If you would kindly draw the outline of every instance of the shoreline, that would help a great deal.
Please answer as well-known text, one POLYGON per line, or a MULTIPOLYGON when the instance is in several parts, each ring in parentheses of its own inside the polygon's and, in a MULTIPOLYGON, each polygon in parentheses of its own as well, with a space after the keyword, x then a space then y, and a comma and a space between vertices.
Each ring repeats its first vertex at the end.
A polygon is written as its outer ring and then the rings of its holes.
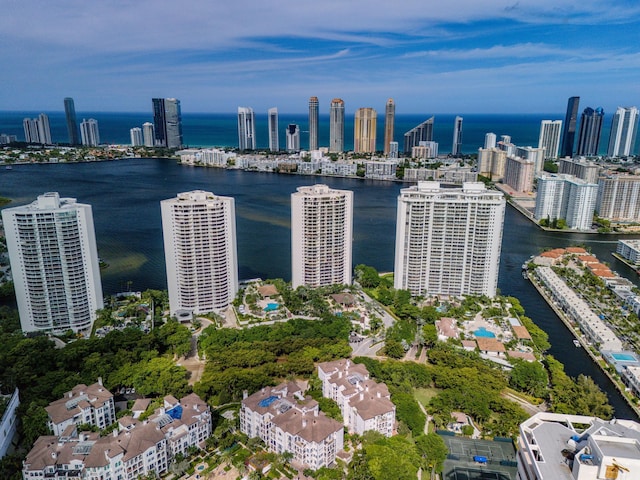
POLYGON ((609 379, 624 399, 630 408, 640 417, 640 408, 634 400, 629 398, 626 388, 622 382, 614 377, 602 364, 605 360, 600 356, 596 356, 591 349, 591 346, 585 341, 583 337, 566 316, 563 311, 558 308, 553 301, 547 294, 543 287, 531 272, 527 270, 526 275, 528 279, 548 305, 550 306, 557 316, 586 352, 592 360, 609 379))

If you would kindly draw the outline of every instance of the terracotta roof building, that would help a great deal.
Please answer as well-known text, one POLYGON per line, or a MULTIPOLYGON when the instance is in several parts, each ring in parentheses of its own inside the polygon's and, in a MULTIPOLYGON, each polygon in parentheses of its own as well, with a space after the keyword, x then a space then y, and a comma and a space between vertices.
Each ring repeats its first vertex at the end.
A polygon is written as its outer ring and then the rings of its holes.
POLYGON ((98 382, 89 386, 82 384, 77 385, 62 398, 51 403, 45 409, 48 415, 48 426, 54 435, 62 435, 66 428, 71 425, 89 424, 103 429, 112 424, 116 419, 114 397, 102 384, 102 380, 98 378, 98 382))
POLYGON ((240 414, 240 430, 251 438, 258 437, 262 439, 270 450, 278 453, 289 452, 293 454, 293 459, 312 469, 317 469, 334 464, 337 453, 343 449, 343 427, 338 421, 331 419, 319 410, 318 403, 309 397, 304 398, 302 390, 296 382, 287 382, 274 387, 266 387, 243 399, 240 414))
POLYGON ((369 372, 363 364, 355 364, 347 359, 334 361, 321 363, 318 366, 318 375, 323 384, 323 396, 332 399, 340 406, 344 422, 349 431, 361 435, 368 430, 374 430, 386 436, 393 436, 395 424, 395 405, 391 402, 389 390, 384 383, 377 383, 369 378, 369 372))

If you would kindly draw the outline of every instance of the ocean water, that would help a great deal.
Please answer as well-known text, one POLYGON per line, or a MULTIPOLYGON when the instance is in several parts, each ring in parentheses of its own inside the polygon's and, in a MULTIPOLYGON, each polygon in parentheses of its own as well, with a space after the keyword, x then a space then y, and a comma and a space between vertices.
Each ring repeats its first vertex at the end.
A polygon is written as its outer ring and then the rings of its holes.
MULTIPOLYGON (((520 146, 537 146, 541 119, 563 119, 565 114, 463 114, 462 153, 477 153, 477 149, 483 146, 485 133, 492 132, 499 136, 510 135, 514 143, 520 146)), ((206 147, 215 146, 237 147, 237 116, 232 113, 193 114, 183 113, 183 136, 185 145, 206 147)), ((78 123, 84 118, 93 118, 97 119, 102 143, 130 144, 129 130, 153 119, 151 113, 77 112, 78 123)), ((434 140, 439 143, 439 154, 446 154, 451 152, 455 114, 435 114, 427 113, 423 115, 396 115, 395 128, 395 139, 402 151, 404 133, 434 115, 434 140)), ((17 135, 19 140, 24 140, 22 121, 25 117, 35 118, 40 112, 0 111, 0 133, 17 135)), ((301 148, 308 148, 308 114, 289 114, 282 111, 279 115, 280 147, 286 145, 285 128, 290 122, 301 126, 301 148)), ((68 141, 64 112, 43 112, 49 115, 52 138, 54 142, 64 143, 68 141)), ((268 144, 268 129, 266 113, 256 113, 256 135, 258 148, 266 148, 268 144)), ((326 147, 329 142, 329 114, 320 114, 319 144, 326 147)), ((348 113, 345 117, 345 148, 350 151, 353 147, 353 115, 348 113)), ((382 150, 384 135, 384 115, 378 112, 377 135, 378 150, 382 150)), ((600 149, 604 153, 610 128, 610 116, 606 116, 600 149)))

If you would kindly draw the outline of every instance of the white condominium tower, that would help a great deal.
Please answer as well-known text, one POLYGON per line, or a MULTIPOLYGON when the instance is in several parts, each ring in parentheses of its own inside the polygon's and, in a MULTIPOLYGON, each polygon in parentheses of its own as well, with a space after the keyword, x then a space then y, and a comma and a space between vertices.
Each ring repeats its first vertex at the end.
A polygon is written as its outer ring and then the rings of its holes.
POLYGON ((41 194, 32 204, 4 209, 2 214, 21 324, 23 332, 43 331, 62 332, 68 330, 89 333, 96 316, 96 310, 103 308, 103 298, 91 205, 77 203, 73 198, 60 198, 57 192, 41 194))
POLYGON ((450 189, 441 188, 439 182, 418 182, 417 186, 402 189, 398 199, 394 283, 395 289, 409 289, 413 295, 445 295, 482 294, 493 297, 496 293, 505 207, 505 199, 501 192, 487 190, 482 182, 465 182, 462 188, 450 189))
POLYGON ((233 301, 238 289, 236 236, 234 199, 230 197, 217 196, 210 192, 197 190, 189 192, 180 193, 174 198, 161 201, 161 209, 170 311, 172 315, 184 311, 195 313, 204 313, 224 309, 233 301))
POLYGON ((238 107, 238 126, 239 148, 241 150, 256 150, 255 129, 255 118, 253 109, 249 107, 238 107))
POLYGON ((560 143, 562 124, 562 120, 542 120, 540 130, 538 148, 544 148, 544 159, 554 159, 558 157, 560 143))
POLYGON ((91 118, 87 120, 83 119, 80 126, 81 134, 82 145, 87 146, 98 146, 100 143, 100 138, 98 124, 97 120, 91 118))
POLYGON ((130 129, 130 131, 131 145, 135 147, 136 146, 141 146, 144 144, 143 139, 143 133, 141 128, 139 127, 135 127, 130 129))
POLYGON ((268 110, 268 117, 269 139, 269 150, 273 152, 279 151, 279 142, 278 119, 278 111, 277 107, 273 107, 268 110))
POLYGON ((635 107, 618 107, 612 121, 608 150, 608 157, 620 157, 633 155, 636 139, 638 124, 639 110, 635 107))
POLYGON ((296 288, 301 285, 316 287, 338 284, 351 284, 352 272, 352 230, 353 208, 353 191, 332 189, 325 185, 315 185, 313 186, 300 187, 291 195, 292 265, 292 287, 296 288))

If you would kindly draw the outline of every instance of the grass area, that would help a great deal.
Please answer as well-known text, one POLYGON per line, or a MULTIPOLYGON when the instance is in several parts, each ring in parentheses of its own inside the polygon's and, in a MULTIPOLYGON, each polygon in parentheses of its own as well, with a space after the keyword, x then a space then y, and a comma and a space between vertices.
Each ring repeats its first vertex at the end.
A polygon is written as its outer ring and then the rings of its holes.
POLYGON ((418 388, 414 390, 414 396, 422 405, 426 407, 429 403, 431 399, 437 395, 439 391, 435 388, 418 388))

